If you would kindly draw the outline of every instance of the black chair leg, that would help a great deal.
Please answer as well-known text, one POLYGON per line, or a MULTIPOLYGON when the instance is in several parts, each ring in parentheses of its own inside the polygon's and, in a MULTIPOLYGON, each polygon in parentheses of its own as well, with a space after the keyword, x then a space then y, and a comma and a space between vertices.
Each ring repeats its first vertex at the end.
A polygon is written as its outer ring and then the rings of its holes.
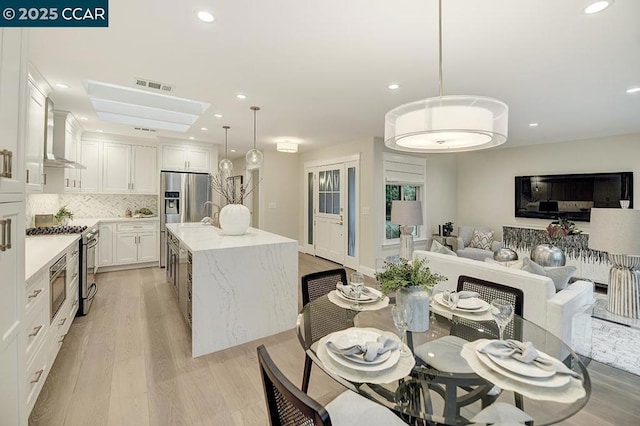
POLYGON ((303 373, 303 377, 301 389, 304 393, 307 393, 309 385, 310 375, 311 373, 312 361, 309 357, 309 356, 305 354, 305 361, 303 373))

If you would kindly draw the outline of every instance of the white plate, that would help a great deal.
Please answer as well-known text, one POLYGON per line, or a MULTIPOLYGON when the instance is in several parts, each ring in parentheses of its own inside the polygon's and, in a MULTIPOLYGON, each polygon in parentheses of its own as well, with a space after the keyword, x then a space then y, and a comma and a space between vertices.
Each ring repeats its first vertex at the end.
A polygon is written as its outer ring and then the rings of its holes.
MULTIPOLYGON (((526 364, 512 358, 504 358, 490 354, 485 354, 496 364, 503 368, 502 369, 507 370, 520 376, 525 376, 531 378, 545 378, 553 376, 556 372, 542 369, 534 364, 526 364)), ((553 361, 553 358, 542 352, 538 351, 541 358, 553 361)), ((478 351, 486 345, 482 345, 475 350, 478 351)), ((488 344, 492 341, 490 340, 487 344, 488 344)))
MULTIPOLYGON (((365 296, 362 293, 360 300, 360 304, 373 303, 378 301, 382 299, 383 294, 379 291, 371 287, 367 287, 371 294, 375 296, 371 299, 369 295, 365 296), (366 297, 367 298, 363 298, 363 296, 366 297)), ((355 302, 357 298, 354 298, 347 296, 340 291, 336 289, 335 291, 338 296, 344 300, 348 302, 355 302)))
MULTIPOLYGON (((357 344, 363 344, 370 341, 376 341, 380 334, 374 331, 353 327, 348 329, 336 332, 327 337, 327 342, 331 341, 338 346, 343 347, 351 346, 357 344)), ((368 363, 356 363, 340 355, 334 353, 327 349, 326 351, 331 359, 342 366, 356 370, 370 372, 381 371, 394 366, 398 361, 400 357, 400 350, 389 351, 389 357, 383 362, 374 364, 368 363)))
POLYGON ((451 309, 447 303, 443 299, 443 293, 438 293, 434 296, 434 300, 439 304, 453 311, 459 311, 473 313, 480 313, 489 310, 490 306, 488 303, 483 300, 478 298, 472 299, 463 299, 458 302, 458 307, 451 309), (478 303, 477 307, 473 309, 464 307, 465 303, 467 303, 467 306, 471 306, 471 303, 478 303), (477 302, 469 302, 472 300, 477 302), (460 302, 463 302, 461 307, 460 302), (468 301, 464 302, 463 301, 468 301))
POLYGON ((555 388, 564 386, 570 382, 570 376, 568 375, 556 374, 550 377, 542 378, 534 378, 526 377, 510 372, 494 362, 487 354, 481 353, 476 350, 476 355, 480 361, 494 372, 516 381, 526 384, 542 387, 555 388))

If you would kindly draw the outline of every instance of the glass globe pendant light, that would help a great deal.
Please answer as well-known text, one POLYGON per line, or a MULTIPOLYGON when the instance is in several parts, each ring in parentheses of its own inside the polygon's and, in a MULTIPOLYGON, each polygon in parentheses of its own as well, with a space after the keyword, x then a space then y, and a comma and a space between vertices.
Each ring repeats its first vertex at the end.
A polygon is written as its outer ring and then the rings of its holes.
POLYGON ((385 145, 391 149, 409 152, 436 153, 443 152, 447 153, 477 150, 498 146, 506 142, 508 127, 508 105, 494 98, 471 95, 443 96, 442 57, 442 0, 438 0, 439 58, 439 96, 420 100, 401 105, 389 111, 385 116, 385 145))
POLYGON ((260 150, 256 149, 256 114, 261 108, 257 106, 251 106, 250 108, 253 112, 254 116, 253 125, 254 123, 253 132, 253 148, 246 153, 246 169, 253 169, 257 168, 262 164, 263 160, 263 154, 260 150))
POLYGON ((233 162, 227 158, 228 154, 228 131, 230 128, 230 126, 223 126, 223 129, 225 129, 225 157, 219 163, 219 168, 222 173, 228 175, 232 172, 233 168, 233 162))

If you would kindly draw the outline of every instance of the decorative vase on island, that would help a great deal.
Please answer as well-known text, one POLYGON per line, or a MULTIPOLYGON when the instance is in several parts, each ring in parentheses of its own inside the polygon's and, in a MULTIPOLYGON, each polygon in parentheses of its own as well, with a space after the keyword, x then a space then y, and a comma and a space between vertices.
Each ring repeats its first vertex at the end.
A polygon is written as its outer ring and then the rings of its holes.
POLYGON ((544 267, 554 267, 565 266, 566 262, 566 258, 564 252, 558 247, 548 244, 541 244, 533 248, 530 255, 531 260, 544 267))
POLYGON ((245 234, 250 222, 250 212, 248 208, 242 204, 226 204, 221 210, 219 214, 219 221, 220 227, 225 235, 229 235, 236 236, 245 234))
POLYGON ((429 330, 429 293, 420 286, 414 286, 412 287, 404 287, 397 290, 396 294, 397 304, 404 304, 409 306, 412 313, 412 317, 407 330, 414 332, 423 332, 429 330))

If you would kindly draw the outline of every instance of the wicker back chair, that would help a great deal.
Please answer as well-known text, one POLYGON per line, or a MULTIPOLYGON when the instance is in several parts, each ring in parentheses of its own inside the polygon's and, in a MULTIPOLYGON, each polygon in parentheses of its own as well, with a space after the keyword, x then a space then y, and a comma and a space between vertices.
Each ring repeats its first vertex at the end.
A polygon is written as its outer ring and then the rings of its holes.
POLYGON ((312 273, 302 276, 301 280, 303 303, 304 305, 322 296, 327 294, 331 291, 336 289, 336 282, 341 281, 344 285, 348 284, 346 270, 343 268, 334 269, 312 273))
MULTIPOLYGON (((523 308, 523 292, 519 289, 488 281, 463 275, 458 278, 457 291, 473 291, 479 293, 481 299, 488 303, 496 299, 501 299, 510 302, 514 307, 514 311, 515 315, 522 316, 523 308)), ((485 330, 482 334, 478 334, 476 327, 466 327, 464 318, 457 318, 457 322, 452 329, 451 334, 465 338, 470 341, 476 340, 480 338, 488 338, 487 334, 494 338, 498 338, 497 329, 495 333, 491 330, 485 330), (467 335, 474 332, 478 335, 467 335)), ((505 327, 505 338, 510 339, 521 339, 522 332, 520 328, 520 323, 513 320, 505 327)))
POLYGON ((257 348, 257 353, 266 401, 270 425, 312 426, 331 425, 329 414, 321 405, 293 385, 274 364, 263 344, 257 348))
MULTIPOLYGON (((316 272, 302 276, 301 283, 303 305, 306 305, 314 300, 327 294, 331 291, 336 289, 336 282, 341 281, 345 286, 348 282, 345 268, 338 268, 336 269, 316 272)), ((315 341, 333 332, 344 328, 344 319, 333 316, 326 313, 326 307, 315 312, 310 312, 310 321, 305 322, 305 326, 309 329, 305 333, 315 341), (323 317, 318 317, 318 314, 323 317)), ((302 391, 306 393, 308 389, 312 364, 312 360, 305 354, 305 360, 302 385, 302 391)), ((343 309, 336 307, 336 316, 345 315, 343 309)))

